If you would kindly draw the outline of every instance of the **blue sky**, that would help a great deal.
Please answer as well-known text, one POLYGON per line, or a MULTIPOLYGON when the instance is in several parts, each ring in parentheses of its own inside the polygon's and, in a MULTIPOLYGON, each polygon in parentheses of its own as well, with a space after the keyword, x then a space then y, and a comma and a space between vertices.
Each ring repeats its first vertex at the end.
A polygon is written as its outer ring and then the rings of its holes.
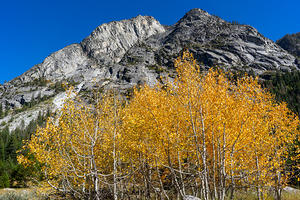
POLYGON ((121 1, 117 0, 9 0, 0 0, 0 83, 11 80, 15 77, 20 75, 34 65, 40 63, 50 54, 70 44, 79 42, 93 31, 97 26, 110 21, 132 18, 138 15, 150 15, 159 20, 161 24, 172 25, 178 20, 188 11, 193 8, 201 8, 228 21, 235 21, 253 26, 265 36, 275 41, 288 33, 293 33, 300 32, 300 0, 270 0, 266 1, 262 0, 185 0, 138 0, 125 0, 121 1))

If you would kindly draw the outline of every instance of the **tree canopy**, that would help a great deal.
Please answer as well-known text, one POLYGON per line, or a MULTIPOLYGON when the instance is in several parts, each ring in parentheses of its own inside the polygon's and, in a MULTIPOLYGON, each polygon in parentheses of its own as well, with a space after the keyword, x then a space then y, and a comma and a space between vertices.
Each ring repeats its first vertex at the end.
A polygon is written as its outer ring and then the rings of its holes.
MULTIPOLYGON (((154 88, 146 85, 134 89, 133 96, 128 103, 115 91, 110 91, 100 96, 95 105, 89 105, 78 99, 69 99, 59 114, 47 121, 46 127, 39 128, 25 147, 42 164, 46 183, 56 190, 56 194, 65 195, 79 199, 85 198, 108 199, 128 198, 132 196, 149 198, 155 196, 162 199, 171 199, 177 196, 195 195, 205 199, 225 199, 226 194, 232 198, 237 188, 257 189, 258 199, 262 198, 265 186, 272 186, 279 191, 291 174, 285 170, 284 164, 288 157, 288 145, 294 141, 299 134, 299 118, 288 109, 285 103, 278 103, 271 94, 260 86, 257 79, 246 76, 233 82, 228 78, 229 74, 213 69, 203 74, 191 53, 185 51, 181 57, 174 61, 178 76, 173 81, 165 80, 165 84, 158 83, 154 88)), ((30 161, 21 155, 18 160, 25 165, 30 165, 30 161)), ((300 159, 297 154, 288 159, 300 159)))

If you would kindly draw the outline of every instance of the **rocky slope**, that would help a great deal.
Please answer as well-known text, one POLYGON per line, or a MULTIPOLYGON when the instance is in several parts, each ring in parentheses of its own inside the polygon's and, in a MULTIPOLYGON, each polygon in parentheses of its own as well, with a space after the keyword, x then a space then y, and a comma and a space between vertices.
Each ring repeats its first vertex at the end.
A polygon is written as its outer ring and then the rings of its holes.
MULTIPOLYGON (((211 16, 206 12, 199 9, 194 9, 189 12, 165 33, 148 38, 141 47, 138 43, 135 48, 130 49, 127 57, 139 58, 138 61, 144 65, 148 63, 172 67, 172 59, 178 56, 178 54, 183 48, 187 48, 194 53, 195 58, 206 67, 209 67, 217 65, 224 66, 231 68, 235 67, 240 68, 242 67, 254 70, 257 73, 262 73, 267 70, 289 70, 293 68, 300 68, 295 62, 295 57, 285 51, 273 42, 262 35, 252 26, 232 24, 221 19, 215 16, 211 16), (149 59, 147 55, 151 54, 153 59, 149 59)), ((128 62, 122 62, 127 65, 128 62)))
POLYGON ((272 70, 285 70, 300 69, 295 57, 261 34, 254 28, 250 26, 229 23, 200 9, 192 9, 175 24, 171 26, 164 26, 152 17, 146 16, 138 16, 132 19, 104 24, 98 27, 86 38, 79 44, 72 44, 52 54, 45 59, 43 63, 36 65, 20 76, 0 86, 0 104, 7 113, 0 121, 0 128, 8 124, 11 130, 18 126, 20 120, 25 120, 25 125, 37 116, 37 111, 54 110, 60 106, 65 96, 61 84, 67 82, 77 87, 78 92, 87 92, 97 85, 104 88, 115 87, 125 91, 135 85, 146 83, 153 85, 161 75, 174 76, 173 60, 186 48, 193 52, 195 57, 204 69, 218 65, 230 70, 237 70, 250 71, 259 74, 272 70), (31 105, 29 110, 27 105, 31 105))
POLYGON ((288 34, 286 35, 282 38, 275 42, 278 44, 278 45, 290 53, 295 56, 300 57, 300 32, 298 33, 292 34, 288 34))

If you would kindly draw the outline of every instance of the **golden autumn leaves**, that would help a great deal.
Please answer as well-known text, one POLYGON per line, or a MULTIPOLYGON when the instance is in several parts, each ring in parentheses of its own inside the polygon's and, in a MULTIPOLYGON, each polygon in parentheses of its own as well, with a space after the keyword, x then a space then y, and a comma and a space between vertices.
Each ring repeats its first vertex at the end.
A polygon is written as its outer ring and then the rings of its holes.
MULTIPOLYGON (((173 82, 168 82, 164 85, 158 84, 154 87, 145 86, 134 90, 133 98, 127 104, 113 91, 107 93, 98 100, 96 105, 87 105, 77 100, 69 100, 55 119, 49 119, 45 128, 39 128, 26 147, 43 166, 46 181, 59 192, 78 198, 93 196, 97 199, 103 198, 103 190, 110 194, 115 199, 135 195, 139 198, 149 198, 155 195, 159 198, 171 199, 175 194, 183 197, 188 194, 201 197, 205 199, 224 199, 229 188, 233 196, 235 188, 257 188, 259 199, 264 186, 269 185, 279 187, 284 183, 287 174, 284 174, 283 164, 287 155, 287 144, 292 142, 299 133, 298 127, 299 121, 295 115, 289 111, 284 103, 280 104, 276 103, 272 95, 262 89, 255 78, 245 77, 234 82, 230 81, 225 74, 216 70, 211 70, 205 75, 201 75, 199 68, 190 52, 184 52, 182 57, 175 60, 175 64, 178 75, 173 82)), ((19 157, 20 162, 26 164, 27 160, 23 157, 19 157)))

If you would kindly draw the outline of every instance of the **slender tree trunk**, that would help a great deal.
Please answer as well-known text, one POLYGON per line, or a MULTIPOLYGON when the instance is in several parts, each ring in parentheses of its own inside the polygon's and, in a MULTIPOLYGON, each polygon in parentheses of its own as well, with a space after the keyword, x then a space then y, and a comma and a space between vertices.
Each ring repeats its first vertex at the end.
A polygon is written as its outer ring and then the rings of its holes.
POLYGON ((276 200, 281 200, 281 187, 280 183, 281 175, 279 170, 277 173, 276 182, 276 187, 275 188, 276 192, 275 190, 276 194, 276 200))
POLYGON ((214 136, 214 132, 212 132, 212 142, 213 158, 213 173, 212 171, 213 175, 212 173, 213 177, 213 192, 212 199, 215 200, 218 198, 217 195, 216 179, 216 163, 215 148, 214 136))
POLYGON ((116 98, 114 93, 114 124, 113 141, 113 190, 114 200, 116 200, 118 199, 117 192, 117 166, 116 149, 116 145, 117 123, 117 117, 116 98))
POLYGON ((97 168, 95 160, 94 148, 95 144, 93 143, 96 141, 92 141, 91 148, 91 161, 90 166, 91 164, 91 171, 93 172, 94 186, 94 191, 96 194, 96 200, 100 200, 99 182, 99 178, 97 172, 97 168))
POLYGON ((257 151, 256 154, 256 161, 257 175, 257 192, 258 200, 261 200, 261 190, 259 182, 260 176, 260 172, 259 163, 257 155, 257 151))
POLYGON ((144 173, 145 177, 144 175, 145 187, 146 191, 144 192, 146 192, 145 197, 148 199, 152 198, 151 197, 151 193, 150 186, 151 182, 150 177, 150 169, 148 164, 146 161, 145 166, 144 173))
POLYGON ((233 147, 230 155, 230 159, 231 171, 230 169, 231 177, 231 190, 230 199, 232 200, 234 196, 235 184, 233 172, 233 157, 234 147, 233 147))
POLYGON ((224 123, 223 138, 223 143, 221 152, 220 150, 221 157, 222 155, 221 160, 221 175, 220 179, 222 180, 220 187, 221 186, 220 191, 221 195, 220 193, 220 199, 223 200, 225 199, 226 185, 226 173, 225 166, 226 162, 225 164, 226 154, 226 134, 225 132, 226 128, 224 123))
POLYGON ((180 154, 178 150, 178 157, 179 171, 180 175, 179 173, 180 177, 181 181, 180 180, 182 187, 182 191, 183 195, 186 195, 185 186, 183 175, 181 163, 180 154))
MULTIPOLYGON (((206 186, 205 182, 206 183, 204 179, 205 179, 205 175, 201 175, 200 170, 200 165, 201 161, 199 154, 201 154, 201 150, 200 150, 197 132, 196 125, 194 121, 193 116, 191 105, 191 103, 189 100, 188 104, 189 108, 189 112, 193 134, 195 146, 196 149, 195 149, 197 160, 196 166, 197 166, 198 171, 198 175, 201 180, 202 184, 203 196, 204 199, 207 200, 207 196, 206 194, 207 190, 206 186)), ((190 97, 190 94, 189 95, 190 97)))
POLYGON ((205 199, 209 199, 210 190, 209 185, 209 174, 207 164, 207 157, 206 159, 207 154, 206 143, 206 139, 205 126, 203 117, 202 108, 200 111, 201 118, 202 134, 202 154, 203 170, 204 175, 205 193, 205 199))
POLYGON ((163 195, 165 196, 167 200, 169 200, 169 198, 165 190, 164 191, 164 186, 162 180, 161 181, 161 176, 158 168, 156 164, 156 169, 158 176, 161 189, 161 194, 164 194, 162 195, 161 195, 161 199, 163 200, 163 195))

